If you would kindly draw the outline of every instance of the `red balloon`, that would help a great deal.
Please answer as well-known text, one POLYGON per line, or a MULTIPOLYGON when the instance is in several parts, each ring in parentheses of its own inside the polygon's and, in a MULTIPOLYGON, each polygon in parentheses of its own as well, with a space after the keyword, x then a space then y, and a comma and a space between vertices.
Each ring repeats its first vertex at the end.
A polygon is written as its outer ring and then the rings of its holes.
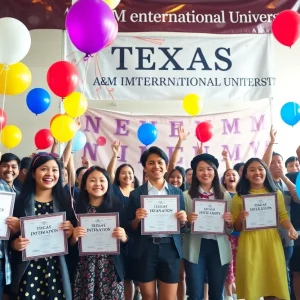
POLYGON ((76 90, 79 83, 79 73, 77 69, 74 65, 69 62, 65 61, 58 61, 52 65, 49 69, 47 73, 47 79, 48 85, 53 93, 60 97, 64 98, 69 95, 76 90))
POLYGON ((42 150, 49 148, 54 143, 54 139, 49 129, 42 129, 38 131, 35 136, 35 144, 37 149, 42 150))
POLYGON ((104 146, 106 143, 106 138, 103 136, 101 136, 97 138, 97 144, 100 146, 104 146))
POLYGON ((115 20, 114 25, 111 29, 111 31, 109 39, 106 45, 105 44, 105 48, 109 46, 113 43, 117 36, 118 32, 118 24, 117 20, 115 20))
POLYGON ((206 121, 205 122, 201 122, 197 125, 196 130, 196 136, 199 141, 203 143, 208 141, 212 138, 213 134, 213 127, 211 123, 206 121))
POLYGON ((0 110, 0 130, 1 130, 6 126, 7 120, 7 116, 5 112, 5 110, 4 112, 1 108, 0 110))
POLYGON ((50 121, 50 128, 52 123, 57 117, 58 117, 62 115, 63 114, 57 114, 53 116, 50 121))
POLYGON ((300 35, 300 15, 295 11, 290 10, 286 10, 279 13, 274 20, 272 24, 272 32, 277 41, 286 46, 291 47, 298 39, 300 35))

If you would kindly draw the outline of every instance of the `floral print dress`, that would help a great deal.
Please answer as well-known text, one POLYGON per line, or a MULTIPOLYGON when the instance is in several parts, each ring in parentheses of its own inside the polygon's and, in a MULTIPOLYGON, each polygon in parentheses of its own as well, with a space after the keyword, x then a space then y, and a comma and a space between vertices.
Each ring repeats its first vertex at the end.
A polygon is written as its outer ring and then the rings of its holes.
MULTIPOLYGON (((73 300, 124 300, 124 286, 123 282, 118 282, 118 278, 116 273, 112 256, 108 255, 91 255, 87 256, 81 256, 76 268, 73 286, 73 300)), ((96 213, 96 208, 91 205, 87 213, 96 213)))

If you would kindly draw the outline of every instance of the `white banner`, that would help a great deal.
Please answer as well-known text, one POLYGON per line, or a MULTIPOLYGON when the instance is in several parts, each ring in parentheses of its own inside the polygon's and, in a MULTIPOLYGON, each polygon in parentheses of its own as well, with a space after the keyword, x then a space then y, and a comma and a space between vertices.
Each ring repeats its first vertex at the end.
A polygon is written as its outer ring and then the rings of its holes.
POLYGON ((223 100, 239 101, 244 100, 254 100, 271 97, 273 88, 275 84, 275 76, 272 67, 271 35, 210 35, 200 34, 170 35, 164 32, 162 37, 141 34, 129 36, 119 35, 112 45, 92 57, 89 62, 83 60, 84 54, 78 51, 67 38, 65 59, 75 64, 79 69, 83 79, 81 90, 90 100, 154 100, 158 101, 171 100, 182 100, 186 94, 195 93, 201 96, 206 101, 212 101, 216 103, 223 100))
POLYGON ((221 174, 225 169, 225 164, 222 160, 221 154, 224 149, 228 151, 231 160, 233 164, 246 160, 252 157, 262 157, 269 141, 270 119, 270 107, 265 105, 260 105, 261 107, 246 110, 220 114, 196 117, 146 116, 128 115, 93 109, 88 109, 87 113, 81 118, 81 129, 86 135, 87 139, 87 143, 83 151, 75 153, 75 163, 78 168, 81 162, 81 157, 84 156, 91 160, 92 165, 98 165, 105 168, 107 167, 112 155, 112 151, 111 146, 114 141, 120 141, 121 145, 121 152, 117 164, 128 163, 134 167, 136 174, 141 181, 143 168, 139 162, 140 157, 145 148, 140 142, 137 137, 137 131, 140 125, 144 122, 152 122, 157 127, 158 137, 154 144, 164 150, 170 158, 178 139, 178 126, 181 124, 190 135, 181 148, 181 155, 178 165, 188 168, 192 159, 197 151, 197 140, 195 134, 195 129, 198 122, 205 121, 210 121, 214 128, 214 134, 212 139, 204 145, 205 152, 208 152, 216 156, 220 161, 220 169, 221 174), (98 137, 103 137, 103 146, 99 146, 97 142, 98 137))

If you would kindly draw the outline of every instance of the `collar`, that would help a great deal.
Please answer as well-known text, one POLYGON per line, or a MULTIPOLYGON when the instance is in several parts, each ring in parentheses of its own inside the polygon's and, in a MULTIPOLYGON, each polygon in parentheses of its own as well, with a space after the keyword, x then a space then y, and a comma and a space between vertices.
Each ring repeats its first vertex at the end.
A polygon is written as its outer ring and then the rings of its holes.
POLYGON ((211 194, 209 193, 213 194, 214 194, 214 191, 212 187, 209 192, 210 193, 204 191, 200 185, 199 187, 199 193, 204 194, 211 194))
MULTIPOLYGON (((169 191, 169 187, 168 184, 166 180, 164 180, 164 185, 162 189, 160 190, 167 189, 165 190, 169 191)), ((152 188, 156 189, 150 182, 148 179, 147 184, 148 190, 149 192, 152 188)))

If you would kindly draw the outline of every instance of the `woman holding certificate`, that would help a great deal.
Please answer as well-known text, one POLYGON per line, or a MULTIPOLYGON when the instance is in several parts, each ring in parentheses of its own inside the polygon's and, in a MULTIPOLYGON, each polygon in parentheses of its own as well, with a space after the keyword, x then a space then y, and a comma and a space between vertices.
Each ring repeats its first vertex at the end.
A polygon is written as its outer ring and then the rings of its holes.
POLYGON ((188 227, 190 231, 185 233, 183 244, 183 253, 187 287, 189 300, 201 300, 204 296, 204 285, 207 274, 209 289, 209 300, 221 300, 223 296, 223 291, 229 263, 232 259, 230 244, 228 236, 233 231, 231 210, 231 196, 222 187, 219 178, 217 169, 219 165, 218 160, 213 156, 209 154, 199 154, 191 162, 191 166, 193 170, 192 183, 190 189, 184 193, 185 205, 188 216, 188 227))
POLYGON ((16 202, 14 210, 14 216, 21 219, 21 227, 22 235, 15 236, 11 241, 13 269, 12 278, 12 298, 21 299, 72 299, 70 280, 64 254, 67 254, 67 247, 66 240, 71 236, 73 228, 71 221, 75 221, 75 216, 71 206, 71 199, 65 197, 62 182, 62 171, 61 164, 53 153, 39 153, 33 159, 27 174, 22 191, 16 202))
POLYGON ((287 280, 284 253, 280 237, 277 230, 278 222, 288 231, 289 238, 292 240, 298 239, 298 235, 290 221, 286 210, 282 193, 278 191, 274 184, 270 173, 264 162, 257 158, 251 158, 245 165, 243 171, 242 176, 237 186, 237 194, 233 199, 232 210, 235 230, 241 232, 239 242, 237 256, 236 275, 237 295, 239 299, 259 299, 259 297, 285 299, 290 299, 287 280))
POLYGON ((119 217, 121 225, 123 220, 122 206, 119 200, 111 195, 109 177, 107 171, 97 166, 92 166, 84 174, 82 178, 80 193, 76 209, 77 214, 79 221, 79 226, 74 229, 70 244, 76 245, 79 241, 79 260, 77 256, 76 269, 73 284, 73 300, 87 300, 85 299, 105 300, 124 299, 124 287, 123 282, 124 276, 124 272, 122 260, 120 253, 119 241, 126 243, 128 238, 123 228, 119 227, 119 217))

